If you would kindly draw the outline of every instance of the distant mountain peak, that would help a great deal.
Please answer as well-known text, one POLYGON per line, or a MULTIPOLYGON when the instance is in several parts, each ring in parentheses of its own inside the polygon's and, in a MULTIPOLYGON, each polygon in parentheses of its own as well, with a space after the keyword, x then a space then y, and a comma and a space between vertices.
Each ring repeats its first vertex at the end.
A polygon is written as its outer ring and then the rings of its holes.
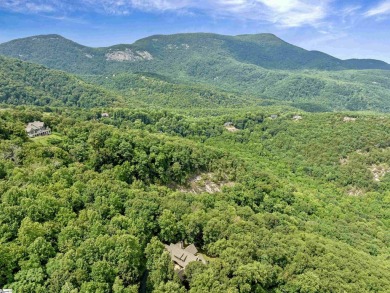
POLYGON ((241 34, 236 36, 236 37, 240 37, 255 38, 271 38, 281 40, 279 37, 274 34, 270 33, 258 33, 256 34, 241 34))
POLYGON ((43 35, 38 35, 22 38, 16 39, 12 41, 30 40, 67 40, 66 38, 58 34, 41 34, 43 35))
POLYGON ((282 39, 271 33, 260 33, 258 34, 249 34, 237 35, 236 37, 243 40, 257 42, 275 43, 282 44, 286 44, 288 43, 282 40, 282 39))
MULTIPOLYGON (((218 58, 226 58, 226 61, 235 60, 239 63, 267 69, 292 70, 312 69, 317 70, 374 69, 390 70, 390 65, 382 61, 374 60, 342 60, 318 51, 309 51, 286 42, 272 33, 246 34, 236 36, 222 35, 211 33, 182 33, 167 35, 156 35, 141 39, 132 44, 124 44, 101 48, 92 48, 84 46, 56 34, 40 35, 16 40, 0 44, 0 54, 42 64, 53 68, 66 70, 72 72, 82 73, 101 72, 104 68, 107 61, 122 61, 121 69, 112 67, 110 70, 134 70, 129 63, 140 66, 137 61, 146 60, 150 69, 158 65, 162 68, 171 68, 175 70, 184 66, 190 60, 200 60, 213 65, 218 58)), ((189 66, 188 70, 193 71, 193 67, 189 66)), ((146 68, 137 68, 137 70, 146 70, 146 68)))
POLYGON ((66 38, 61 35, 57 34, 44 34, 42 35, 38 35, 34 37, 34 36, 31 38, 39 38, 46 39, 50 39, 54 38, 55 39, 64 39, 66 38))

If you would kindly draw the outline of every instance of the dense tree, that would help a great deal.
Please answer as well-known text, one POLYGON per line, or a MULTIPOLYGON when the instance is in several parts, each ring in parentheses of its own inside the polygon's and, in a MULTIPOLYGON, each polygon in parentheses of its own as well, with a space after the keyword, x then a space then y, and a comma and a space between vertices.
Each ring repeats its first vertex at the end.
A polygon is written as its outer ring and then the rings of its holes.
POLYGON ((137 292, 144 289, 148 292, 285 292, 385 292, 390 290, 388 256, 389 204, 389 117, 360 113, 353 122, 344 122, 350 113, 315 114, 301 113, 303 119, 295 121, 290 109, 267 108, 249 113, 237 110, 217 112, 211 117, 209 111, 186 115, 162 110, 113 110, 111 118, 96 119, 99 110, 56 109, 56 116, 48 115, 43 109, 18 108, 0 112, 0 197, 0 288, 9 287, 18 292, 137 292), (183 281, 174 271, 174 263, 163 245, 177 242, 194 243, 208 263, 194 262, 186 268, 183 281), (54 135, 31 139, 26 137, 22 126, 31 119, 42 119, 54 129, 54 135), (223 128, 225 122, 230 122, 238 128, 234 133, 223 128), (269 114, 277 112, 278 119, 269 119, 269 114))

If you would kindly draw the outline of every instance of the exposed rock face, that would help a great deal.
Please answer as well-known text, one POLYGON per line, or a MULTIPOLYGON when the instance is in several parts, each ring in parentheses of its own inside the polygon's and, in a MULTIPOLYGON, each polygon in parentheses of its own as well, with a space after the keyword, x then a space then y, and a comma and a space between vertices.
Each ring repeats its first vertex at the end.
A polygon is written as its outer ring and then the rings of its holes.
POLYGON ((379 182, 380 182, 383 177, 388 173, 390 173, 390 169, 388 165, 384 164, 378 165, 375 164, 370 167, 370 171, 372 172, 374 181, 379 182))
POLYGON ((236 132, 240 130, 236 128, 232 122, 226 122, 224 125, 225 129, 229 131, 230 132, 236 132))
POLYGON ((203 192, 209 193, 212 194, 219 192, 221 192, 223 187, 226 186, 230 187, 234 186, 234 182, 228 181, 229 180, 220 181, 216 182, 213 180, 214 174, 210 173, 205 173, 196 176, 192 178, 187 182, 187 186, 178 188, 181 192, 187 192, 195 194, 199 194, 203 192))
POLYGON ((348 190, 347 194, 350 196, 363 196, 365 194, 364 190, 354 187, 352 187, 352 188, 348 190))
POLYGON ((154 58, 153 57, 149 52, 145 51, 135 51, 135 52, 130 49, 127 48, 123 51, 117 51, 109 52, 105 55, 107 61, 117 61, 121 62, 128 61, 132 62, 141 61, 146 61, 151 60, 154 58))
POLYGON ((355 122, 357 119, 358 118, 350 117, 344 117, 343 120, 345 122, 355 122))
POLYGON ((225 126, 225 129, 230 132, 237 132, 240 130, 238 129, 233 125, 228 125, 230 126, 225 126))
POLYGON ((177 49, 175 50, 179 49, 183 49, 187 50, 191 47, 189 46, 191 45, 184 43, 180 45, 172 44, 168 44, 166 47, 167 49, 172 50, 177 49))
POLYGON ((136 52, 139 56, 145 60, 152 60, 153 58, 153 57, 149 52, 145 51, 136 51, 136 52))
POLYGON ((345 158, 341 158, 339 159, 340 165, 347 165, 349 161, 349 158, 347 157, 345 158))

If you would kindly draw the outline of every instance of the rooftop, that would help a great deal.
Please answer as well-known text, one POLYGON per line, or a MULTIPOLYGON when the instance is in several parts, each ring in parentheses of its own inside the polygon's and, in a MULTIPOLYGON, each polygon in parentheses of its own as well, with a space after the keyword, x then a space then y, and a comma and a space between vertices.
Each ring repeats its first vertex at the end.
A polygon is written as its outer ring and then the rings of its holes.
POLYGON ((165 248, 170 252, 171 258, 180 268, 185 269, 185 268, 190 262, 199 261, 203 263, 207 263, 201 255, 198 255, 198 251, 194 244, 192 244, 184 248, 182 242, 180 242, 175 244, 165 245, 165 248))
POLYGON ((29 132, 32 130, 38 130, 44 128, 44 122, 38 121, 33 121, 35 122, 30 122, 26 127, 26 131, 29 132))

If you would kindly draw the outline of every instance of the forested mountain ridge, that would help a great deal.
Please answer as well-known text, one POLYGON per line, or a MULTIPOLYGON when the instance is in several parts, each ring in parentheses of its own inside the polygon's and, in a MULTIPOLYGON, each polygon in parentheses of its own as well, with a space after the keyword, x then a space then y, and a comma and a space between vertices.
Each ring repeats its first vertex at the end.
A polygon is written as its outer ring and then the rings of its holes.
POLYGON ((210 108, 236 107, 241 108, 255 106, 275 104, 275 102, 270 100, 265 100, 258 96, 242 94, 235 92, 229 92, 205 85, 187 84, 180 84, 164 77, 155 74, 141 73, 121 73, 108 76, 102 75, 96 75, 80 76, 85 80, 91 83, 97 84, 109 90, 119 92, 131 106, 140 102, 153 107, 159 106, 165 108, 184 109, 194 107, 201 109, 210 108))
POLYGON ((5 58, 0 56, 0 103, 16 105, 57 106, 68 106, 88 108, 102 106, 114 106, 124 102, 118 96, 95 85, 89 84, 76 77, 64 72, 48 69, 42 66, 14 59, 5 58))
POLYGON ((212 53, 217 53, 221 56, 227 57, 243 63, 256 65, 268 69, 300 70, 307 69, 319 70, 374 69, 390 70, 390 65, 382 61, 358 59, 342 60, 318 51, 309 51, 290 44, 271 34, 264 34, 229 36, 206 33, 193 33, 189 34, 163 35, 155 35, 137 41, 133 44, 125 44, 104 48, 93 48, 81 45, 58 35, 42 35, 19 39, 0 44, 0 54, 35 62, 59 69, 81 73, 89 73, 106 67, 110 68, 107 61, 149 61, 153 62, 166 60, 172 56, 176 59, 184 56, 188 59, 192 56, 202 54, 206 56, 212 53), (115 52, 124 53, 119 56, 114 56, 115 52))
MULTIPOLYGON (((131 45, 118 45, 107 48, 91 48, 77 44, 58 35, 38 36, 11 41, 0 45, 0 53, 65 71, 86 76, 88 81, 95 81, 111 90, 118 90, 118 76, 127 75, 127 79, 134 74, 143 73, 153 75, 173 83, 190 85, 194 89, 199 86, 210 87, 216 90, 220 89, 245 95, 254 102, 254 98, 273 100, 277 103, 286 102, 308 111, 361 110, 390 111, 390 74, 389 65, 383 62, 374 60, 349 60, 343 61, 320 52, 308 51, 289 44, 271 34, 243 35, 234 37, 211 34, 178 34, 180 35, 153 36, 138 41, 131 45)), ((133 87, 124 88, 122 82, 119 90, 132 92, 133 87)), ((200 104, 202 100, 209 104, 205 99, 193 96, 200 104)), ((141 93, 149 102, 157 99, 148 97, 141 93)), ((219 99, 210 102, 218 106, 219 99)), ((237 96, 238 104, 243 100, 237 96)), ((229 104, 235 104, 231 98, 229 104)))
POLYGON ((264 101, 258 98, 219 90, 204 86, 177 84, 160 76, 148 74, 121 74, 106 76, 91 75, 81 78, 61 71, 48 69, 42 66, 18 60, 0 56, 0 103, 18 105, 53 106, 64 106, 88 108, 113 106, 122 107, 138 107, 142 106, 176 108, 202 107, 217 108, 229 106, 245 107, 256 105, 261 105, 264 101))
POLYGON ((1 54, 11 57, 44 65, 51 68, 73 72, 83 69, 88 71, 93 70, 84 60, 88 60, 86 55, 93 54, 94 50, 66 39, 58 35, 45 35, 43 36, 38 36, 12 41, 3 45, 1 54), (70 70, 69 66, 70 64, 77 69, 70 70), (76 68, 80 63, 80 69, 76 68))

